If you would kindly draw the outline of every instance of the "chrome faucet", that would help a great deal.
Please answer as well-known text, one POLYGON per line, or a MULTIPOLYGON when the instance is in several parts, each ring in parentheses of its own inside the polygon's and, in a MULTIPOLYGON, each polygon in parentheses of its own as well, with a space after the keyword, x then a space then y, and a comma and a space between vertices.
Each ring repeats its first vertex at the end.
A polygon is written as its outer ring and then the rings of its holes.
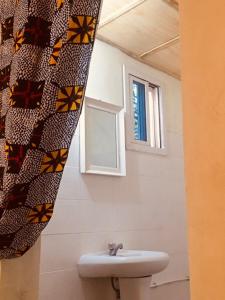
POLYGON ((123 244, 121 243, 117 244, 115 243, 111 243, 108 245, 109 255, 112 256, 116 256, 119 249, 123 249, 123 244))

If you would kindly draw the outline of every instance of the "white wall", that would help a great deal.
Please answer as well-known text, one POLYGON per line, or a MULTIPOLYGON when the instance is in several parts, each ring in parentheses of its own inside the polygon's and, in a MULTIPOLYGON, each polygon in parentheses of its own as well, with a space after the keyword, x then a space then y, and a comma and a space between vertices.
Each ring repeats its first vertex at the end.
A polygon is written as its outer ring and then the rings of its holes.
MULTIPOLYGON (((108 280, 100 281, 84 282, 80 280, 76 268, 76 264, 81 254, 105 249, 110 241, 123 242, 126 248, 158 250, 168 251, 171 261, 168 269, 153 278, 153 282, 159 284, 165 282, 185 279, 188 274, 185 217, 185 207, 183 161, 182 128, 181 99, 180 82, 173 78, 138 62, 114 48, 97 40, 93 56, 86 96, 120 105, 123 105, 123 92, 122 65, 125 64, 129 67, 134 67, 146 72, 164 84, 165 88, 165 109, 168 147, 168 155, 164 157, 136 152, 127 151, 127 176, 123 178, 91 175, 81 175, 79 171, 79 131, 75 135, 59 193, 54 216, 50 224, 42 236, 40 300, 94 300, 110 300, 114 299, 108 280), (91 293, 92 297, 88 298, 87 293, 91 293)), ((167 300, 178 300, 170 296, 165 288, 158 287, 158 295, 161 288, 162 297, 167 300)), ((157 296, 151 300, 162 299, 157 296)))

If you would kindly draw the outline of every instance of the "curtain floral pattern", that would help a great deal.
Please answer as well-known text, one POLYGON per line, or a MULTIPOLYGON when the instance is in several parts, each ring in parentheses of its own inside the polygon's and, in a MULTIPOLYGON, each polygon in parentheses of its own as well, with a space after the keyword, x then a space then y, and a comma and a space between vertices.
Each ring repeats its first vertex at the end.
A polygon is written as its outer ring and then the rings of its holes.
POLYGON ((1 41, 0 50, 0 211, 0 259, 7 259, 21 256, 32 247, 42 231, 48 223, 52 216, 57 192, 68 155, 71 140, 78 122, 82 106, 91 56, 101 4, 101 0, 0 0, 1 41))

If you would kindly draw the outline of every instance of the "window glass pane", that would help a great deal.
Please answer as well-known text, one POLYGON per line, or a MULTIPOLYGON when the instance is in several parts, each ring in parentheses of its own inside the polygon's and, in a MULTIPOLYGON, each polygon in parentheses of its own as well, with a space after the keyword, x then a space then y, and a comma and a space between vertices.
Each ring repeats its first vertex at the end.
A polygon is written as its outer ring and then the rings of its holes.
POLYGON ((146 108, 145 89, 145 85, 139 82, 135 81, 133 81, 133 102, 134 122, 134 134, 135 140, 146 141, 147 141, 146 117, 146 108))

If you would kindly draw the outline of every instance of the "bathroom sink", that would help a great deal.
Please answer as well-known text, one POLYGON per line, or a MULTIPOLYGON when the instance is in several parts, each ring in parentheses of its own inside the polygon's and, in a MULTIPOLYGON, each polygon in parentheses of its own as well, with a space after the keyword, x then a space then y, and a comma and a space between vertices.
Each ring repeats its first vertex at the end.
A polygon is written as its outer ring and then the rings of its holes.
POLYGON ((81 277, 86 278, 118 277, 119 278, 132 278, 137 277, 141 278, 143 277, 150 276, 163 270, 166 268, 169 262, 169 257, 167 253, 161 252, 148 251, 128 250, 119 250, 117 256, 111 256, 106 252, 101 252, 90 254, 83 255, 80 259, 78 265, 79 272, 81 277))

